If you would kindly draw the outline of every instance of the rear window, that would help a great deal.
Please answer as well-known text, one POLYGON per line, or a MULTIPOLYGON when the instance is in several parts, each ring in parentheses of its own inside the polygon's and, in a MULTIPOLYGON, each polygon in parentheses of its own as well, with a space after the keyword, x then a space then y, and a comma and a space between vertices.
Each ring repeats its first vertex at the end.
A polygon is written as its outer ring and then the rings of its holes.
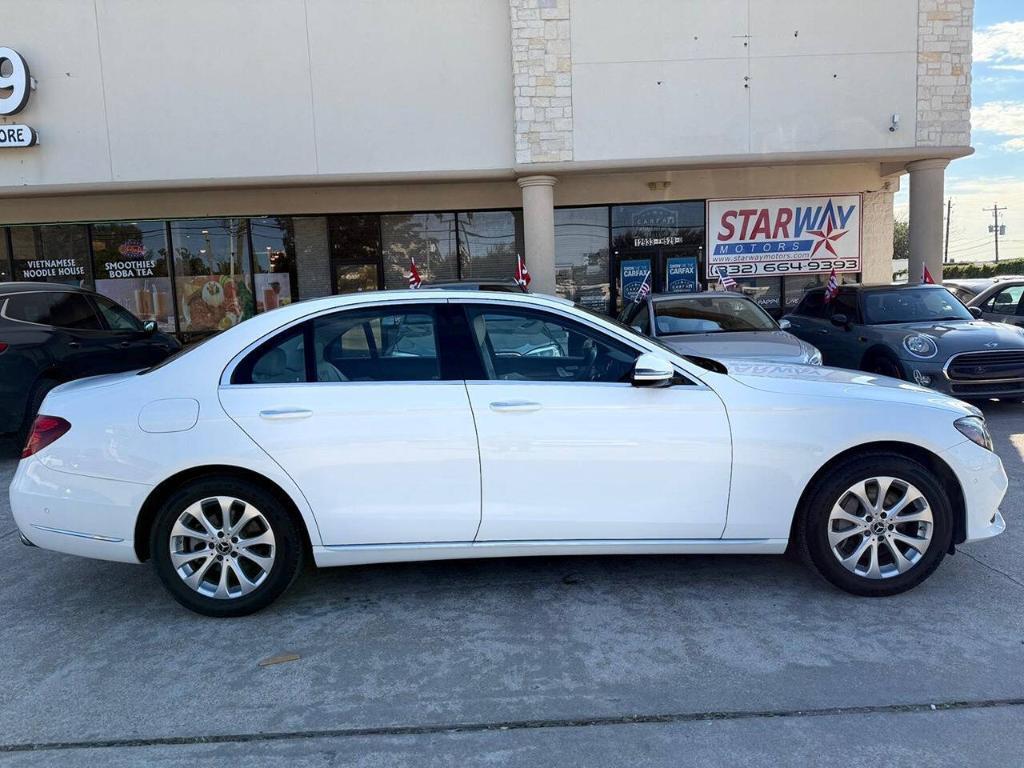
POLYGON ((69 329, 99 330, 102 326, 91 304, 85 295, 71 292, 33 292, 13 294, 9 296, 5 310, 6 317, 10 319, 69 329))

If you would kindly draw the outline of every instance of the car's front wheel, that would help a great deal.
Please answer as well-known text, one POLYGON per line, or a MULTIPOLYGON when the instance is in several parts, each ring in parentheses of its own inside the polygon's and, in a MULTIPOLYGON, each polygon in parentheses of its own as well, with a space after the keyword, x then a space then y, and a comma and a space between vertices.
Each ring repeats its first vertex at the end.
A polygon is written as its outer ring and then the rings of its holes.
POLYGON ((851 459, 832 469, 811 489, 799 514, 797 535, 806 557, 822 576, 837 587, 854 594, 866 596, 883 596, 896 594, 912 588, 924 580, 936 569, 950 545, 953 525, 952 508, 942 484, 932 471, 918 462, 896 454, 873 453, 851 459))
POLYGON ((205 615, 223 617, 247 615, 266 607, 290 586, 301 569, 303 557, 302 539, 291 516, 278 498, 261 487, 233 478, 206 477, 191 483, 172 495, 161 505, 151 532, 150 552, 159 577, 175 599, 187 608, 205 615))

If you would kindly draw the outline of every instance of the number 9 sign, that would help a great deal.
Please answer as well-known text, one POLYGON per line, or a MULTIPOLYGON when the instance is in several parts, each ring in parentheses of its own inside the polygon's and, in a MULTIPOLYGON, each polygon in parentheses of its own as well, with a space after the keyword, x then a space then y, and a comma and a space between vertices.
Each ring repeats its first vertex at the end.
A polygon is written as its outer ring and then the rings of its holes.
POLYGON ((24 59, 18 52, 6 47, 0 47, 0 116, 7 116, 19 113, 25 106, 28 100, 31 88, 31 79, 28 66, 24 59))

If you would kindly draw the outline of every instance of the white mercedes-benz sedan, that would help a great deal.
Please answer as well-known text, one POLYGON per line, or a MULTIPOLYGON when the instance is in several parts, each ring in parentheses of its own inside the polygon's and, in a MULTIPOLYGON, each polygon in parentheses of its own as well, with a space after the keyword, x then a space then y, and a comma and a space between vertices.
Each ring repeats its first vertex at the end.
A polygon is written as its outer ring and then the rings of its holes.
POLYGON ((12 510, 25 543, 57 551, 129 563, 151 561, 174 599, 197 612, 232 617, 263 608, 288 588, 310 556, 320 566, 453 558, 619 553, 782 553, 792 546, 829 582, 856 595, 891 595, 923 581, 958 543, 988 538, 1005 529, 998 508, 1008 483, 981 414, 970 405, 898 380, 828 368, 683 357, 622 325, 557 299, 531 295, 423 290, 351 295, 302 302, 255 317, 151 369, 70 382, 49 392, 10 486, 12 510))

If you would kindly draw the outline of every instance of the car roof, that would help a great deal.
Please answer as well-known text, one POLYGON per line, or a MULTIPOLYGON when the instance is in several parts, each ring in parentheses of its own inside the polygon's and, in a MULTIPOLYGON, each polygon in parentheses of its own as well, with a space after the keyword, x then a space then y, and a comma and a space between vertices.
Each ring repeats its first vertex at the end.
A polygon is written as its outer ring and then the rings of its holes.
MULTIPOLYGON (((840 292, 869 292, 885 290, 903 290, 936 289, 945 290, 944 286, 939 284, 908 284, 904 283, 894 284, 879 283, 875 284, 846 283, 839 286, 840 292)), ((808 289, 807 293, 818 292, 823 292, 826 286, 818 286, 814 288, 808 289)))
POLYGON ((0 294, 6 294, 46 291, 57 291, 81 293, 93 293, 90 291, 81 287, 58 283, 36 282, 23 282, 25 281, 13 282, 0 282, 0 294))

